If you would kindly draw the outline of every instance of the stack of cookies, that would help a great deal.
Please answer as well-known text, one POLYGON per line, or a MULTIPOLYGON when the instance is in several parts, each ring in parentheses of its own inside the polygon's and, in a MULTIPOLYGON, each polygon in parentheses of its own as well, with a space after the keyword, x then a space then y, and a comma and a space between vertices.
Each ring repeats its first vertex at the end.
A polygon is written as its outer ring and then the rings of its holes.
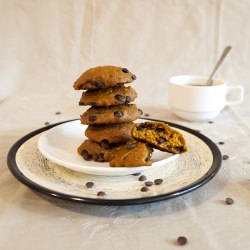
POLYGON ((135 75, 125 68, 113 66, 102 66, 89 69, 82 74, 76 81, 73 86, 75 90, 84 90, 79 105, 90 105, 91 107, 81 115, 81 123, 88 125, 84 135, 88 138, 77 149, 78 153, 86 160, 93 160, 99 162, 110 162, 111 166, 125 166, 152 165, 149 161, 152 150, 146 144, 138 142, 132 140, 131 135, 131 131, 135 120, 141 116, 142 112, 135 104, 131 104, 137 96, 136 90, 130 87, 124 85, 130 83, 136 79, 135 75), (123 156, 128 153, 132 155, 126 158, 126 163, 124 163, 123 156), (121 153, 121 157, 117 158, 121 153), (136 157, 133 155, 139 155, 136 157))

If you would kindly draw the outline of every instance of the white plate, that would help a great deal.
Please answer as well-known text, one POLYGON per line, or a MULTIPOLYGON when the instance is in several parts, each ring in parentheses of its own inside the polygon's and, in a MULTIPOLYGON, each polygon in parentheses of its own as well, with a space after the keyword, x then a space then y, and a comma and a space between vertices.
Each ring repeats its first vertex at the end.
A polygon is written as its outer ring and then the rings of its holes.
MULTIPOLYGON (((108 163, 101 163, 93 161, 85 161, 77 152, 78 147, 86 138, 84 134, 87 125, 82 125, 79 120, 75 120, 77 121, 68 122, 54 127, 43 133, 39 139, 38 143, 38 147, 41 153, 47 158, 53 162, 73 170, 90 174, 99 175, 115 176, 118 175, 127 175, 136 173, 140 172, 157 167, 170 162, 176 159, 179 155, 175 155, 157 150, 154 151, 152 158, 152 166, 132 167, 110 167, 108 163)), ((145 122, 145 120, 138 120, 138 122, 145 122)))

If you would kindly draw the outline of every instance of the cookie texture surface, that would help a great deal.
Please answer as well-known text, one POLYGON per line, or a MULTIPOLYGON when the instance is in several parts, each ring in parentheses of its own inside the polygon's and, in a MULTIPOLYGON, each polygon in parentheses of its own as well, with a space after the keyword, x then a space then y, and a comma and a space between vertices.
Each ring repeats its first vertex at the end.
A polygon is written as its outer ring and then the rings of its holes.
POLYGON ((135 104, 123 104, 125 105, 120 105, 104 107, 92 107, 90 108, 85 112, 81 115, 81 123, 84 124, 112 124, 129 122, 133 121, 137 119, 141 116, 142 112, 135 104))
POLYGON ((131 130, 135 123, 131 122, 127 122, 129 123, 110 124, 98 125, 89 125, 85 131, 85 133, 86 137, 87 137, 93 141, 100 143, 107 144, 105 145, 116 143, 123 143, 128 141, 132 139, 131 136, 131 130))
POLYGON ((93 90, 89 90, 85 92, 82 93, 82 96, 80 100, 79 105, 103 106, 109 106, 116 105, 127 104, 134 101, 137 96, 137 94, 135 90, 131 87, 120 86, 118 87, 111 87, 103 89, 93 90))
POLYGON ((112 167, 130 167, 145 166, 149 166, 153 164, 150 160, 153 150, 148 144, 143 143, 134 141, 129 141, 131 142, 127 142, 125 146, 120 147, 116 152, 115 157, 108 164, 112 167))
POLYGON ((99 162, 108 162, 112 160, 115 156, 117 151, 118 150, 120 145, 112 146, 112 148, 106 149, 100 144, 95 142, 88 139, 89 140, 85 140, 77 149, 78 154, 80 155, 87 161, 93 160, 99 162))
POLYGON ((86 71, 74 82, 73 87, 76 91, 81 89, 85 90, 94 89, 100 89, 109 87, 114 86, 118 86, 126 83, 130 83, 137 78, 137 77, 126 68, 119 67, 115 66, 98 66, 100 67, 91 68, 86 71))
POLYGON ((187 152, 187 148, 185 140, 182 134, 178 131, 173 129, 169 126, 166 124, 162 122, 146 122, 144 123, 139 123, 135 125, 132 129, 131 134, 134 139, 140 141, 150 144, 151 146, 160 150, 176 154, 179 154, 187 152))

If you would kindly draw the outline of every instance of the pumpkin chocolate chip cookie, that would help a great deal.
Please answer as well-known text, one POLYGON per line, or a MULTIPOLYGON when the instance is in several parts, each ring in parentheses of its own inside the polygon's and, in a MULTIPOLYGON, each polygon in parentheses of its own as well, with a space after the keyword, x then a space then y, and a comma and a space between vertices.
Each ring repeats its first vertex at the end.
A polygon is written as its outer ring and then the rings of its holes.
POLYGON ((110 106, 114 105, 127 104, 134 101, 137 96, 136 92, 133 88, 129 87, 121 86, 119 87, 111 87, 103 89, 95 90, 89 90, 85 92, 82 93, 82 96, 80 100, 79 105, 103 106, 110 106))
POLYGON ((135 125, 132 129, 131 134, 134 139, 140 141, 150 144, 153 148, 156 148, 162 151, 170 152, 171 153, 180 154, 186 152, 187 152, 187 148, 185 140, 183 136, 180 132, 173 129, 169 126, 166 124, 162 122, 147 122, 143 123, 139 123, 135 125))
POLYGON ((84 124, 112 124, 129 122, 133 121, 137 119, 141 116, 142 112, 135 104, 125 104, 121 105, 112 106, 104 107, 92 107, 90 108, 85 112, 81 115, 81 123, 84 124))
POLYGON ((113 86, 122 85, 127 83, 131 83, 137 77, 126 68, 119 67, 115 66, 98 66, 100 67, 91 68, 86 71, 74 82, 73 86, 75 90, 79 90, 81 89, 85 90, 94 89, 100 89, 109 87, 113 86))
POLYGON ((106 144, 107 147, 108 145, 109 144, 118 143, 122 143, 126 142, 131 139, 131 130, 135 123, 131 122, 127 122, 129 123, 108 124, 93 125, 89 125, 85 131, 85 136, 92 140, 93 141, 106 144))
POLYGON ((78 154, 82 156, 84 160, 88 161, 93 160, 99 162, 108 162, 112 160, 115 156, 117 151, 118 150, 120 145, 113 145, 108 149, 105 148, 100 144, 89 139, 87 140, 85 140, 77 149, 78 154))

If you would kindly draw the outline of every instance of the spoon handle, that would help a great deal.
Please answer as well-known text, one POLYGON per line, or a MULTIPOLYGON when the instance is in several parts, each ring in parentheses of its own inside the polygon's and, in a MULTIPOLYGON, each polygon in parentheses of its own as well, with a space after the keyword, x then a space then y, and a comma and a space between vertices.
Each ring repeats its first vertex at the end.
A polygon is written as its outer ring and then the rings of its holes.
POLYGON ((221 56, 212 72, 207 81, 206 85, 210 85, 211 87, 212 83, 212 79, 215 73, 221 64, 224 60, 227 55, 231 49, 232 48, 231 46, 227 46, 227 48, 226 46, 221 56))

